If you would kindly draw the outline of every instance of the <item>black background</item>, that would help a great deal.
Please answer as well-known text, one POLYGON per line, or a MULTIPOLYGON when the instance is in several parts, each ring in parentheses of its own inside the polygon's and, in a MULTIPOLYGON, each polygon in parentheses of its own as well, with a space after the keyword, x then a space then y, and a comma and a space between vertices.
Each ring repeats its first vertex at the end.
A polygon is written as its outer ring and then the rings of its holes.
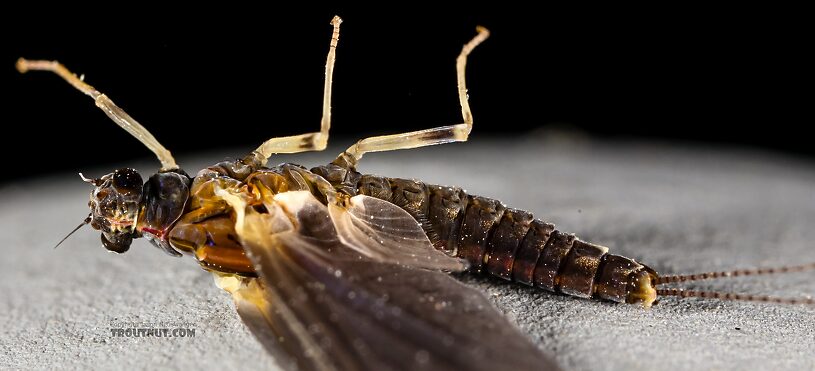
POLYGON ((51 171, 73 171, 100 166, 115 167, 124 160, 151 156, 140 144, 116 126, 83 95, 49 73, 18 74, 13 66, 18 57, 58 59, 108 96, 148 128, 173 153, 243 146, 249 149, 267 138, 317 130, 320 121, 324 62, 331 33, 330 19, 335 13, 344 17, 335 73, 332 136, 346 141, 372 134, 396 133, 461 122, 457 100, 454 59, 479 23, 491 29, 493 36, 471 55, 467 78, 476 125, 471 140, 501 135, 518 137, 537 129, 566 128, 602 139, 624 137, 686 141, 709 146, 748 146, 810 157, 815 153, 806 130, 812 122, 812 29, 796 10, 680 8, 546 9, 539 11, 501 4, 487 8, 473 6, 454 13, 420 6, 386 10, 371 6, 355 9, 333 6, 294 11, 244 7, 230 10, 202 7, 181 11, 156 8, 119 10, 94 8, 104 15, 94 15, 82 9, 44 14, 45 9, 31 8, 5 12, 0 53, 3 123, 2 158, 15 160, 5 168, 0 182, 51 171))

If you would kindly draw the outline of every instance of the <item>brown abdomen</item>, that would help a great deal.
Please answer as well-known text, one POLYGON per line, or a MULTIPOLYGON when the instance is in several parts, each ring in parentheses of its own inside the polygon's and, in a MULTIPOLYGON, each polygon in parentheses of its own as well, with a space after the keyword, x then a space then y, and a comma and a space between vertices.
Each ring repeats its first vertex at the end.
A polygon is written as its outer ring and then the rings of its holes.
POLYGON ((621 302, 625 301, 624 290, 619 292, 618 268, 634 264, 639 265, 631 259, 607 254, 608 248, 579 240, 574 235, 557 231, 552 224, 534 218, 530 212, 508 208, 499 201, 484 197, 469 195, 460 188, 425 184, 420 181, 363 175, 357 184, 357 192, 389 201, 403 208, 421 223, 435 247, 452 255, 467 259, 473 272, 485 272, 497 277, 552 291, 585 298, 596 297, 621 302))

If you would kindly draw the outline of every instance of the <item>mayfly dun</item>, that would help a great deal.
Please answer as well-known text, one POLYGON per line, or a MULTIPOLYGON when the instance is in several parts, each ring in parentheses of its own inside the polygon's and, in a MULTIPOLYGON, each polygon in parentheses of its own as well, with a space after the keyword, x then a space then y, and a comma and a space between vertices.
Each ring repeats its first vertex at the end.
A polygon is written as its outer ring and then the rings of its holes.
POLYGON ((524 211, 507 207, 497 200, 468 194, 462 188, 426 184, 420 181, 363 174, 356 170, 364 154, 466 141, 473 126, 465 82, 467 56, 490 35, 482 26, 456 59, 458 94, 464 123, 406 133, 365 138, 352 145, 329 164, 311 168, 289 163, 266 167, 271 155, 325 150, 331 121, 332 76, 342 19, 335 16, 326 64, 322 121, 318 132, 269 139, 242 159, 217 163, 190 176, 177 165, 170 152, 113 101, 57 62, 19 59, 18 71, 52 71, 89 97, 115 122, 157 155, 162 168, 145 182, 136 170, 124 168, 98 178, 82 178, 93 186, 89 199, 90 215, 81 223, 101 231, 101 243, 109 252, 126 253, 134 239, 143 237, 169 255, 192 255, 204 269, 214 274, 217 285, 232 294, 240 316, 262 344, 288 368, 324 370, 337 369, 557 369, 539 349, 503 317, 481 293, 456 281, 447 272, 471 271, 571 296, 652 307, 663 296, 694 297, 813 305, 815 300, 685 290, 664 285, 696 280, 780 273, 815 269, 815 264, 683 275, 661 275, 646 265, 629 258, 608 253, 608 248, 583 241, 524 211))

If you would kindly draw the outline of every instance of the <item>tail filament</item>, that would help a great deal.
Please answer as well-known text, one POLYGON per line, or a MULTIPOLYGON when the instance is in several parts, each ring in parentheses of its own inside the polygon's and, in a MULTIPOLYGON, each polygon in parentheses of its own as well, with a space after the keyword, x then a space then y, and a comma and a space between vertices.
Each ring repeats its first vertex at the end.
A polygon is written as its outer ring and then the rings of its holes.
MULTIPOLYGON (((800 272, 811 270, 815 270, 815 262, 808 264, 768 268, 746 269, 729 271, 711 272, 682 275, 671 275, 661 276, 656 279, 654 283, 656 285, 704 280, 745 276, 767 275, 776 274, 800 272)), ((675 296, 684 298, 693 297, 708 298, 721 300, 748 301, 783 304, 796 305, 800 304, 807 305, 815 305, 815 298, 785 298, 763 295, 743 294, 693 290, 678 288, 660 288, 656 290, 658 296, 675 296)))

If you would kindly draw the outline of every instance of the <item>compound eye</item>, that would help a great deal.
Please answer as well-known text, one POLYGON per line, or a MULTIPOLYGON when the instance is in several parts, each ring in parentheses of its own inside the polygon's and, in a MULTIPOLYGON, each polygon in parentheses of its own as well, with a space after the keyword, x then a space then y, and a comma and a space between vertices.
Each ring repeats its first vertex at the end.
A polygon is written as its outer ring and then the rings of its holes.
POLYGON ((122 193, 141 192, 143 182, 142 178, 135 169, 126 168, 124 169, 120 169, 115 171, 112 178, 112 185, 118 192, 122 193))
POLYGON ((128 251, 132 242, 132 237, 126 235, 118 236, 111 241, 107 239, 104 233, 100 235, 103 246, 108 250, 120 254, 128 251))

